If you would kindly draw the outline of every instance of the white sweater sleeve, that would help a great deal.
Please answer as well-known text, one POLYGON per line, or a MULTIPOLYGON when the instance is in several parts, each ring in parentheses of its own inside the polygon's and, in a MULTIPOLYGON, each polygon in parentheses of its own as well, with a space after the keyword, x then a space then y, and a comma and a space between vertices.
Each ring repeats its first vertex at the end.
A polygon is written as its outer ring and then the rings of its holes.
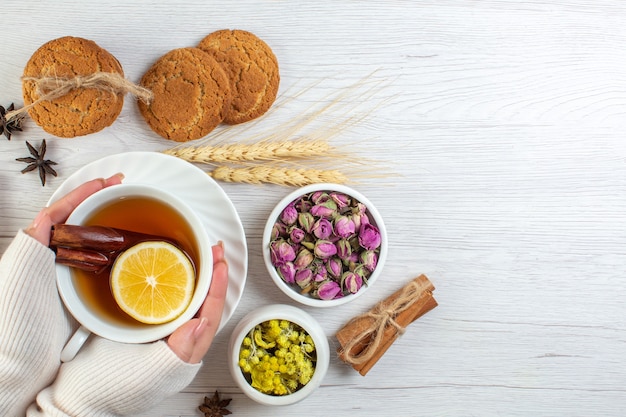
POLYGON ((179 359, 163 341, 143 345, 123 344, 96 337, 92 337, 73 360, 62 365, 58 377, 52 386, 42 391, 37 397, 37 404, 33 404, 28 411, 28 417, 80 417, 84 416, 95 417, 131 416, 154 407, 165 398, 178 392, 191 383, 202 364, 188 364, 179 359))
POLYGON ((58 370, 60 353, 72 330, 70 320, 64 309, 56 288, 54 252, 20 230, 0 260, 0 416, 23 416, 28 405, 33 402, 37 393, 53 381, 58 370))

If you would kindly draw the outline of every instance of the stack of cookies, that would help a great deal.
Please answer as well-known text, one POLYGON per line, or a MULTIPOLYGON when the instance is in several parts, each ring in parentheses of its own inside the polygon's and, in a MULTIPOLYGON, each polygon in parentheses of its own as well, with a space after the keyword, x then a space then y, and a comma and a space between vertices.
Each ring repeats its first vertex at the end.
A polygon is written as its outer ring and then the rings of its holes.
MULTIPOLYGON (((167 139, 180 142, 202 138, 221 123, 236 124, 245 122, 261 116, 271 107, 277 95, 280 78, 277 59, 268 45, 252 33, 241 30, 220 30, 205 37, 197 46, 172 50, 157 60, 141 79, 140 84, 152 97, 150 101, 138 100, 140 112, 152 130, 167 139)), ((122 67, 115 57, 92 41, 81 38, 67 36, 43 44, 32 56, 24 69, 23 88, 25 107, 32 119, 48 133, 61 137, 73 137, 94 133, 112 124, 121 112, 124 101, 124 90, 105 84, 97 87, 81 84, 84 77, 111 73, 123 82, 137 86, 124 79, 122 67), (54 83, 72 85, 62 96, 50 98, 39 87, 42 79, 52 79, 54 83)))
POLYGON ((140 84, 154 93, 150 103, 139 102, 139 109, 149 126, 162 137, 179 142, 183 142, 204 137, 222 122, 228 124, 239 124, 261 116, 271 107, 277 95, 280 78, 277 59, 268 45, 252 33, 241 30, 220 30, 205 37, 197 46, 172 50, 160 58, 142 77, 140 84))

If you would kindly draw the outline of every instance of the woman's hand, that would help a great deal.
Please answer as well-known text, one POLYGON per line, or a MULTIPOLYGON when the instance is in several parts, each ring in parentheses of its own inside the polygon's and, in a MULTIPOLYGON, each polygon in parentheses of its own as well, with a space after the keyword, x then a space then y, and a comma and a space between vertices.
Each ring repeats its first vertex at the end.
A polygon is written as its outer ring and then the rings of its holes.
POLYGON ((213 274, 209 292, 196 317, 178 328, 167 340, 168 346, 183 361, 194 364, 200 362, 208 350, 219 327, 224 306, 228 283, 228 267, 224 255, 224 248, 220 241, 219 245, 213 246, 213 274))
POLYGON ((92 180, 85 183, 76 188, 48 207, 43 208, 28 227, 24 230, 26 234, 31 236, 46 246, 49 246, 52 225, 59 223, 64 223, 75 208, 85 199, 96 192, 110 186, 120 184, 124 177, 121 173, 112 176, 106 179, 101 178, 92 180))

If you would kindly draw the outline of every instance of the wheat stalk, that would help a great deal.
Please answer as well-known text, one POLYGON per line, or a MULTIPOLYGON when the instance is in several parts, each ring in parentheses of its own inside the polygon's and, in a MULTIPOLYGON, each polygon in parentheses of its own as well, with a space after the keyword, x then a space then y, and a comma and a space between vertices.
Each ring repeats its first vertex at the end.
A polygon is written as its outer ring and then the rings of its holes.
POLYGON ((252 184, 259 184, 266 183, 287 186, 301 186, 318 183, 326 183, 331 182, 344 184, 348 182, 346 175, 337 170, 323 170, 311 168, 299 169, 265 166, 259 166, 235 168, 226 166, 220 166, 207 173, 216 180, 227 182, 232 182, 252 184))
POLYGON ((270 161, 275 161, 281 159, 298 159, 314 157, 341 157, 340 153, 325 140, 321 139, 311 140, 300 139, 298 140, 264 140, 254 143, 239 143, 219 145, 208 145, 181 147, 177 147, 165 150, 164 153, 195 163, 213 164, 239 162, 270 161))
MULTIPOLYGON (((259 131, 253 128, 261 121, 256 120, 241 126, 231 127, 218 131, 205 141, 195 145, 176 146, 161 152, 194 163, 213 165, 214 169, 207 174, 220 181, 254 184, 268 183, 289 186, 300 186, 323 182, 348 183, 348 176, 341 171, 332 168, 339 165, 347 166, 367 163, 363 158, 357 158, 349 152, 350 145, 345 145, 340 149, 330 144, 331 140, 366 119, 379 104, 371 105, 372 99, 381 87, 380 81, 368 86, 369 82, 362 80, 329 96, 324 100, 311 106, 303 112, 278 125, 270 123, 268 128, 259 131), (369 107, 365 113, 355 111, 362 105, 369 107), (321 117, 331 113, 330 119, 326 121, 321 117)), ((279 98, 268 113, 273 113, 290 101, 303 95, 313 86, 279 98)), ((358 170, 360 176, 364 170, 358 170)))

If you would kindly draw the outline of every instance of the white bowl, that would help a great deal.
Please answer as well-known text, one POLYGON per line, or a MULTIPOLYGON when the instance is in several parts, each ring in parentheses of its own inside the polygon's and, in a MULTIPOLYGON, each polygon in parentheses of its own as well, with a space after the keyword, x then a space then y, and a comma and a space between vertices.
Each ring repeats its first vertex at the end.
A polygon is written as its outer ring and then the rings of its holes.
POLYGON ((305 305, 317 307, 330 307, 340 305, 352 301, 361 295, 374 284, 382 270, 388 253, 388 242, 386 229, 382 218, 375 206, 361 193, 347 186, 329 183, 321 183, 302 187, 289 194, 278 203, 269 215, 264 231, 262 240, 263 244, 262 252, 265 264, 270 275, 277 286, 290 298, 305 305), (370 222, 378 228, 381 238, 381 242, 377 265, 375 269, 367 279, 367 284, 364 283, 360 290, 353 294, 349 294, 342 297, 329 300, 325 300, 301 293, 296 285, 290 285, 283 280, 272 263, 269 246, 271 241, 273 226, 285 208, 292 202, 301 196, 312 193, 317 191, 334 191, 346 194, 365 205, 369 216, 370 222))
POLYGON ((261 307, 249 313, 237 324, 230 337, 228 353, 229 368, 232 376, 239 387, 249 398, 263 405, 286 405, 298 402, 306 398, 318 388, 328 369, 330 357, 329 343, 320 325, 314 318, 304 311, 292 306, 281 304, 274 304, 261 307), (312 338, 314 342, 317 359, 314 373, 310 381, 301 388, 293 393, 280 396, 271 395, 260 392, 249 384, 239 366, 239 354, 243 340, 252 328, 258 324, 274 319, 290 321, 303 328, 312 338))

